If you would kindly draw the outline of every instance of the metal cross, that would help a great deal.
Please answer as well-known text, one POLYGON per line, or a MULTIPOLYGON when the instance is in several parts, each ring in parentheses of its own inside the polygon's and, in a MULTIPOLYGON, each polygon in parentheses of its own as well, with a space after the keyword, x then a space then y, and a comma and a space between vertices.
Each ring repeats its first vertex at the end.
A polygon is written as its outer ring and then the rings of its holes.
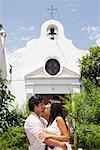
POLYGON ((51 18, 54 18, 54 15, 53 17, 54 13, 54 10, 59 10, 55 8, 53 8, 53 5, 51 5, 51 8, 46 9, 52 11, 50 12, 51 18))

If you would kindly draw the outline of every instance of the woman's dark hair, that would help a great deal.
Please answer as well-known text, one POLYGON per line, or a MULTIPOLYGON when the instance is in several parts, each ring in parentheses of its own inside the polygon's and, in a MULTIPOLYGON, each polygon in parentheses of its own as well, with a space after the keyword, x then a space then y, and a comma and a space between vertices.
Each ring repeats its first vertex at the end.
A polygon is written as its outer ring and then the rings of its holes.
MULTIPOLYGON (((65 115, 64 108, 62 103, 59 99, 55 99, 51 101, 51 110, 49 119, 48 124, 48 125, 51 124, 52 124, 52 123, 55 119, 57 116, 61 116, 63 119, 66 125, 66 126, 68 130, 68 127, 65 120, 65 115)), ((48 145, 46 145, 45 148, 45 150, 48 150, 48 145)), ((52 150, 54 147, 51 147, 52 150)))
POLYGON ((37 94, 34 95, 30 98, 28 103, 29 109, 30 111, 34 111, 34 106, 38 106, 40 102, 41 103, 43 100, 43 98, 39 95, 35 95, 37 94))
POLYGON ((51 105, 51 110, 48 124, 50 124, 54 121, 57 116, 61 116, 64 120, 65 122, 65 116, 66 118, 63 105, 61 101, 57 99, 54 100, 52 100, 51 105))

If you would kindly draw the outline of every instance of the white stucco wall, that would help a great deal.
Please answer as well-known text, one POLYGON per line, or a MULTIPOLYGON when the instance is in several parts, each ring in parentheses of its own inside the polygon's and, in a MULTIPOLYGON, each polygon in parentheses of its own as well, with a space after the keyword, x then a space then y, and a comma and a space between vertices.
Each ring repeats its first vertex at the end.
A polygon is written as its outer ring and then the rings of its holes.
POLYGON ((16 102, 21 105, 24 105, 26 100, 26 92, 30 91, 31 92, 35 93, 36 92, 48 94, 49 93, 62 93, 69 92, 69 88, 68 85, 71 87, 76 88, 76 92, 80 90, 80 85, 76 85, 72 86, 73 81, 69 80, 72 73, 74 77, 74 83, 79 83, 80 72, 79 70, 78 63, 78 59, 83 55, 83 51, 79 49, 74 46, 71 40, 67 39, 64 35, 64 29, 61 23, 55 20, 49 20, 44 23, 41 28, 41 33, 39 38, 38 39, 34 39, 26 43, 26 47, 19 49, 12 53, 9 57, 9 62, 12 67, 12 74, 11 83, 10 85, 14 94, 16 97, 16 102), (53 77, 53 82, 51 82, 52 76, 51 76, 44 70, 46 61, 50 59, 51 58, 57 59, 60 63, 61 68, 59 73, 53 77), (55 24, 58 28, 57 40, 52 40, 48 38, 47 32, 47 28, 50 24, 55 24), (32 78, 31 83, 27 83, 27 77, 29 78, 28 74, 31 74, 32 78), (64 68, 68 69, 70 73, 68 76, 68 71, 65 71, 65 76, 64 73, 64 68), (39 68, 43 68, 40 72, 36 72, 39 68), (63 80, 63 76, 68 77, 63 80), (29 87, 28 89, 28 84, 30 84, 29 87), (46 81, 46 77, 48 77, 47 79, 46 81), (68 84, 68 80, 70 83, 68 84))

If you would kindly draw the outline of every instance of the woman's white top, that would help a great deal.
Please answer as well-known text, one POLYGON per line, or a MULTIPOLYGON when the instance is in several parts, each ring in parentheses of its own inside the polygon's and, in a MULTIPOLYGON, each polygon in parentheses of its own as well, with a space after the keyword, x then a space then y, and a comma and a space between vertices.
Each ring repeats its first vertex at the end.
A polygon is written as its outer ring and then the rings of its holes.
MULTIPOLYGON (((56 118, 51 125, 46 128, 45 127, 45 132, 52 134, 59 135, 61 135, 61 132, 57 124, 56 118)), ((62 150, 62 148, 58 147, 54 147, 54 149, 52 149, 49 147, 48 146, 48 150, 62 150)), ((71 147, 71 145, 67 142, 63 142, 67 145, 68 149, 68 150, 72 150, 71 147)))
POLYGON ((52 134, 61 135, 61 132, 58 126, 57 127, 57 123, 56 119, 55 119, 52 124, 45 129, 45 132, 52 134))

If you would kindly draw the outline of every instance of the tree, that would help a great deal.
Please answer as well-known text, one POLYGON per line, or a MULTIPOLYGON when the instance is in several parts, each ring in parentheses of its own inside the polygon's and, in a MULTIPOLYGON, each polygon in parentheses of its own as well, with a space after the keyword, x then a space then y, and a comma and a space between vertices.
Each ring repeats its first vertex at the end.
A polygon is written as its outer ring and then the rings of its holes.
POLYGON ((79 147, 81 147, 86 150, 100 149, 99 139, 100 139, 100 97, 100 47, 94 47, 89 49, 89 53, 82 57, 83 58, 79 60, 79 64, 81 72, 81 79, 84 87, 80 93, 75 94, 71 94, 71 99, 70 99, 67 97, 65 97, 66 101, 66 106, 67 110, 69 109, 70 120, 74 120, 75 126, 73 126, 74 134, 74 142, 76 149, 79 147), (71 105, 72 99, 74 101, 74 105, 72 108, 72 103, 71 105))
POLYGON ((74 98, 75 104, 73 114, 74 119, 75 117, 75 124, 76 128, 75 128, 77 136, 78 141, 77 144, 79 148, 79 146, 87 150, 91 150, 95 148, 100 148, 99 142, 100 136, 100 125, 99 127, 100 121, 100 92, 100 88, 94 87, 94 88, 92 87, 90 91, 91 92, 88 92, 85 90, 80 93, 81 94, 75 94, 74 98))
POLYGON ((20 110, 17 109, 19 108, 13 108, 12 102, 13 103, 15 98, 16 97, 12 95, 8 88, 6 84, 7 84, 6 80, 2 79, 1 73, 0 75, 0 150, 4 150, 5 149, 9 150, 11 149, 22 150, 26 150, 28 146, 25 143, 26 136, 24 130, 23 125, 28 114, 28 112, 29 111, 25 110, 25 113, 20 110))
POLYGON ((12 95, 8 88, 6 84, 7 84, 6 80, 2 79, 1 72, 0 75, 0 131, 1 133, 10 126, 14 125, 14 123, 18 121, 17 120, 15 113, 14 114, 11 108, 12 108, 12 102, 13 102, 15 97, 12 95))
POLYGON ((83 56, 81 60, 79 60, 81 72, 81 78, 83 82, 83 85, 86 86, 84 87, 88 89, 89 84, 87 83, 91 81, 93 83, 98 87, 100 87, 100 47, 94 47, 89 49, 89 53, 87 54, 85 55, 87 56, 83 56))
POLYGON ((73 118, 75 119, 75 139, 77 136, 77 146, 80 147, 81 147, 87 150, 100 149, 99 141, 100 137, 100 125, 99 127, 100 121, 100 108, 99 110, 100 106, 100 80, 99 82, 100 76, 100 47, 94 47, 89 49, 89 55, 88 53, 85 57, 84 55, 80 61, 81 77, 84 87, 83 91, 80 92, 82 93, 76 94, 73 97, 73 98, 75 102, 73 114, 73 118))

